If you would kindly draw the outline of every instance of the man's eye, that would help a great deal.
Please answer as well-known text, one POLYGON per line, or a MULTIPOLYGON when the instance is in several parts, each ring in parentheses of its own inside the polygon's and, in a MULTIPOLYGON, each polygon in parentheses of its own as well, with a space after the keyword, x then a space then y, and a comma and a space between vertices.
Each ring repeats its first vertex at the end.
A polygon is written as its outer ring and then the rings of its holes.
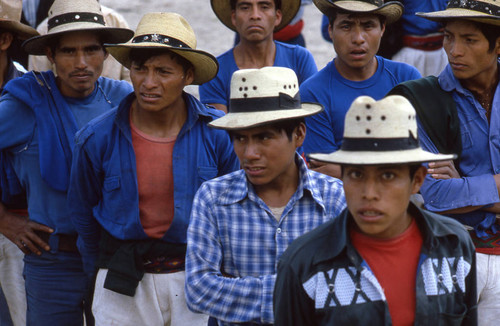
POLYGON ((382 174, 382 178, 385 180, 390 180, 394 179, 395 175, 393 172, 385 172, 382 174))
POLYGON ((360 171, 350 171, 348 174, 350 178, 355 179, 359 179, 361 176, 362 175, 360 171))

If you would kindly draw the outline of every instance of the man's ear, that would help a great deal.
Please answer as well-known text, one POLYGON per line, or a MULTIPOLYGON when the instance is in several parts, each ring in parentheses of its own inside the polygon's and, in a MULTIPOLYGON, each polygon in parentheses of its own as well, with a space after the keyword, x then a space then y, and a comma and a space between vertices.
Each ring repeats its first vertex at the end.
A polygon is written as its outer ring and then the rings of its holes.
POLYGON ((418 193, 418 192, 424 181, 427 174, 427 169, 426 167, 422 165, 415 172, 412 182, 412 192, 410 193, 414 194, 418 193))
POLYGON ((301 146, 302 146, 303 143, 306 135, 306 126, 304 123, 300 123, 300 125, 296 127, 292 134, 292 141, 294 141, 297 148, 301 146))
POLYGON ((54 59, 55 54, 53 53, 51 48, 47 46, 45 52, 47 59, 52 63, 50 64, 54 64, 55 60, 54 59))
POLYGON ((11 45, 14 39, 14 37, 12 33, 10 32, 4 32, 0 34, 0 50, 2 51, 6 51, 11 45))
POLYGON ((276 9, 276 19, 275 24, 274 26, 276 27, 281 24, 282 18, 282 13, 280 9, 276 9))
POLYGON ((195 68, 191 67, 185 72, 184 76, 185 80, 185 85, 191 85, 194 80, 194 69, 195 68))

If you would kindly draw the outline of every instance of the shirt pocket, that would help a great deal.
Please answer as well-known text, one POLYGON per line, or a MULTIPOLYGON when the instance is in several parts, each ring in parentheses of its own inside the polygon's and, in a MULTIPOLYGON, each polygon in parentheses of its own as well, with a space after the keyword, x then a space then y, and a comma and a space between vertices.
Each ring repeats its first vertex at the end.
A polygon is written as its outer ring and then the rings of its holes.
POLYGON ((206 181, 210 180, 218 176, 218 171, 217 167, 211 166, 198 166, 198 176, 200 184, 206 181))
POLYGON ((106 228, 110 222, 113 225, 121 225, 126 224, 124 220, 126 215, 122 210, 125 208, 123 195, 121 189, 121 180, 120 176, 110 176, 104 178, 103 185, 103 192, 102 194, 103 198, 101 202, 102 210, 101 219, 107 220, 102 224, 106 228))

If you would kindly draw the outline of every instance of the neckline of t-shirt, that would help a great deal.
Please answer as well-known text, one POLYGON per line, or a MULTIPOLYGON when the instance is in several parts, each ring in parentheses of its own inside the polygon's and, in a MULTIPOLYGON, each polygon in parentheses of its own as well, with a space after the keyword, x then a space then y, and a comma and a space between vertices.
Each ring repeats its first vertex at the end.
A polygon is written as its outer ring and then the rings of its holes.
POLYGON ((380 76, 383 69, 384 62, 377 55, 376 57, 378 64, 376 72, 372 76, 365 80, 361 81, 353 81, 345 78, 340 74, 335 65, 335 59, 330 62, 332 71, 336 79, 348 86, 357 89, 361 89, 375 85, 378 81, 380 76))

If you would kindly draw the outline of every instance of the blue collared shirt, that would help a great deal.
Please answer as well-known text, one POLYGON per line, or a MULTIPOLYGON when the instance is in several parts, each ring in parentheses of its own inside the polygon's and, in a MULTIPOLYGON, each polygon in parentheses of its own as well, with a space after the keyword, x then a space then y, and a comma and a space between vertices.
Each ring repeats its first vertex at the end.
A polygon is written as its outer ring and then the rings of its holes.
POLYGON ((272 299, 278 259, 293 240, 338 215, 346 206, 342 184, 339 180, 307 169, 303 160, 297 155, 296 161, 299 166, 299 185, 286 206, 279 221, 274 216, 270 209, 257 195, 242 170, 205 183, 201 186, 195 197, 188 233, 188 244, 186 258, 186 299, 190 309, 211 315, 229 325, 233 323, 255 323, 270 324, 274 322, 272 299))
MULTIPOLYGON (((139 210, 139 198, 137 182, 136 160, 132 142, 129 115, 131 104, 135 97, 133 93, 124 99, 118 108, 92 121, 77 134, 68 197, 71 204, 71 216, 80 238, 78 245, 84 261, 86 271, 91 272, 99 249, 99 228, 103 228, 117 239, 128 240, 149 239, 140 223, 139 210)), ((191 95, 184 93, 188 114, 187 119, 177 137, 173 151, 174 203, 174 216, 172 224, 162 239, 174 243, 186 243, 186 233, 189 221, 193 198, 198 187, 205 181, 239 169, 239 164, 228 135, 225 131, 209 128, 207 123, 221 116, 223 112, 205 106, 191 95)))
MULTIPOLYGON (((459 167, 463 177, 446 180, 437 180, 428 175, 421 189, 425 202, 425 207, 432 211, 439 212, 469 206, 486 206, 499 202, 499 195, 493 175, 500 173, 500 85, 496 88, 489 124, 486 116, 485 111, 469 90, 465 89, 455 77, 449 65, 439 76, 439 83, 444 90, 451 92, 455 102, 460 122, 462 149, 459 167)), ((468 213, 449 215, 468 225, 475 226, 476 230, 487 229, 495 223, 495 214, 480 210, 468 213)), ((419 125, 419 136, 423 148, 437 154, 437 150, 423 129, 419 125)))

